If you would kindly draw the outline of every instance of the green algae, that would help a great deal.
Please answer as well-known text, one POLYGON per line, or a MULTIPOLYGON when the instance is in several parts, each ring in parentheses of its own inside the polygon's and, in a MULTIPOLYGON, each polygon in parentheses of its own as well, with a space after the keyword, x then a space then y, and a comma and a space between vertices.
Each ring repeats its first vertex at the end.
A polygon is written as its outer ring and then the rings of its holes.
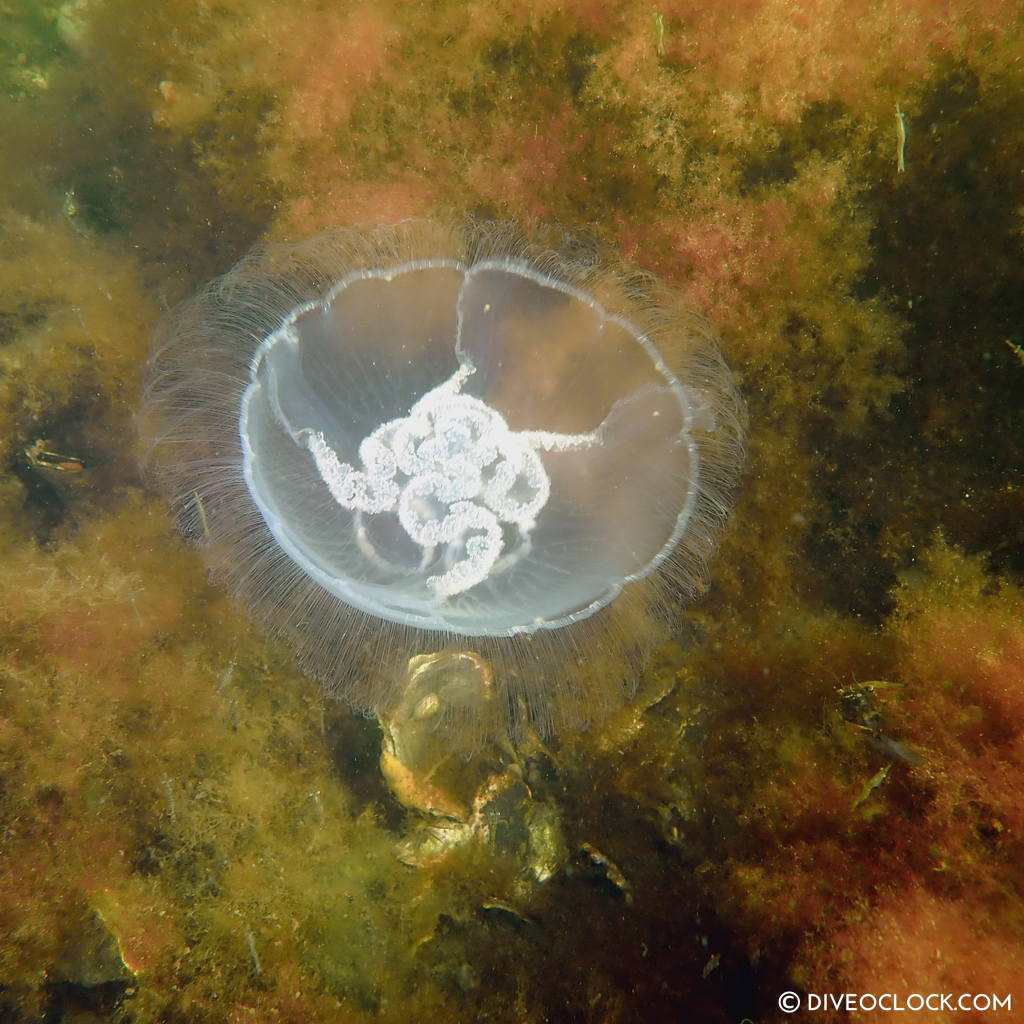
POLYGON ((0 1007, 12 1021, 85 1013, 116 1020, 766 1019, 785 987, 876 987, 888 978, 881 952, 918 985, 1015 988, 1023 927, 1010 866, 1020 861, 1021 595, 1020 255, 1021 35, 1013 9, 964 12, 939 29, 927 3, 814 8, 798 27, 780 4, 727 24, 698 4, 642 5, 381 5, 288 10, 253 0, 217 6, 98 1, 86 6, 13 5, 4 44, 5 161, 0 259, 0 409, 3 443, 0 632, 0 1007), (583 225, 684 292, 715 321, 751 406, 750 467, 705 599, 687 609, 639 683, 636 701, 587 733, 526 746, 514 763, 565 839, 552 877, 527 884, 512 849, 469 843, 419 868, 401 861, 401 844, 423 827, 421 810, 398 803, 380 774, 381 730, 325 699, 205 576, 136 472, 132 417, 151 327, 162 309, 226 266, 259 238, 464 209, 583 225), (24 452, 40 439, 86 464, 80 474, 30 464, 24 452), (897 166, 896 104, 905 116, 904 171, 897 166), (941 946, 941 971, 917 955, 941 946))

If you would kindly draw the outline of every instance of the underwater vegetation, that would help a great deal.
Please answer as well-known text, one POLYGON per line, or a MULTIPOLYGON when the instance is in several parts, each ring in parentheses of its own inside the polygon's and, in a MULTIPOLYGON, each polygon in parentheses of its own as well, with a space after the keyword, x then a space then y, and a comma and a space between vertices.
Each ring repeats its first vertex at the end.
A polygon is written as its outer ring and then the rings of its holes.
MULTIPOLYGON (((883 1019, 873 1011, 781 1014, 780 992, 980 993, 1024 999, 1020 865, 1024 859, 1024 494, 1022 490, 1024 42, 1017 3, 882 2, 571 3, 155 3, 13 1, 4 13, 0 91, 7 154, 0 168, 0 1013, 2 1021, 737 1021, 883 1019), (163 317, 253 248, 413 219, 447 223, 461 210, 474 221, 554 224, 654 276, 709 320, 749 410, 747 462, 706 583, 630 606, 616 633, 641 642, 645 666, 602 716, 570 715, 550 734, 527 715, 510 741, 492 733, 469 755, 445 741, 424 708, 495 682, 475 651, 406 650, 401 687, 370 717, 332 698, 218 586, 141 470, 136 425, 153 334, 163 317)), ((621 679, 622 656, 585 630, 544 684, 621 679)), ((393 655, 394 629, 368 631, 354 674, 393 655)), ((993 1015, 951 1008, 932 1020, 981 1020, 993 1015)))

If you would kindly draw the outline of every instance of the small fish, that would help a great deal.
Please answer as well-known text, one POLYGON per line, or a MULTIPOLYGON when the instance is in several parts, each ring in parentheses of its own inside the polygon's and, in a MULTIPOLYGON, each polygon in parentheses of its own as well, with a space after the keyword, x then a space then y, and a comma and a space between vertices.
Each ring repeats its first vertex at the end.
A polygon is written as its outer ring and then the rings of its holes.
POLYGON ((79 457, 58 452, 52 449, 50 442, 46 440, 40 439, 24 450, 24 454, 33 467, 68 473, 82 473, 85 468, 85 462, 79 457))

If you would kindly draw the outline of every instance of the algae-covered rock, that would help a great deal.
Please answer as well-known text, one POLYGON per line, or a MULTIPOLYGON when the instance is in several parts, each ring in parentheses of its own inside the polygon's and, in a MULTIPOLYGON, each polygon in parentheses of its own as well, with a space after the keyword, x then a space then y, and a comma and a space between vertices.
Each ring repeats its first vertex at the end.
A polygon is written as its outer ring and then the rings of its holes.
MULTIPOLYGON (((6 155, 0 169, 0 1017, 18 1021, 95 1016, 113 1020, 763 1020, 776 1017, 780 991, 1021 991, 1022 659, 1021 198, 1024 111, 1020 4, 883 0, 641 5, 640 0, 349 4, 103 0, 58 5, 12 2, 5 11, 0 96, 6 155), (264 239, 295 241, 323 230, 465 214, 567 227, 653 272, 712 321, 750 410, 748 467, 706 591, 692 605, 671 594, 658 620, 624 621, 625 639, 650 638, 634 703, 590 730, 448 753, 432 728, 433 708, 459 693, 450 676, 419 675, 424 688, 377 720, 352 715, 297 670, 285 645, 257 633, 181 539, 138 464, 134 419, 152 332, 160 315, 264 239)), ((579 645, 572 671, 600 676, 609 666, 601 651, 579 645)), ((391 651, 385 629, 363 639, 391 651)))

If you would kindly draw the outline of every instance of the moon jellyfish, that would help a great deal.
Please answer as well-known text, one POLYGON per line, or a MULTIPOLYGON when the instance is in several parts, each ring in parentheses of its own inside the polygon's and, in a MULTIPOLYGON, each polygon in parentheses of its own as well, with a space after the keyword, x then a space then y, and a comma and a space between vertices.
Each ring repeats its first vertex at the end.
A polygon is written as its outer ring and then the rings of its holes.
POLYGON ((333 232, 301 244, 261 247, 169 316, 158 333, 148 371, 142 424, 151 467, 171 501, 181 530, 205 550, 211 569, 268 628, 289 638, 308 673, 359 708, 387 715, 403 708, 464 739, 580 723, 628 697, 656 623, 670 622, 701 584, 743 456, 743 406, 708 325, 643 274, 604 262, 578 241, 547 249, 503 225, 447 227, 428 222, 365 233, 333 232), (426 658, 436 685, 409 704, 426 658))

